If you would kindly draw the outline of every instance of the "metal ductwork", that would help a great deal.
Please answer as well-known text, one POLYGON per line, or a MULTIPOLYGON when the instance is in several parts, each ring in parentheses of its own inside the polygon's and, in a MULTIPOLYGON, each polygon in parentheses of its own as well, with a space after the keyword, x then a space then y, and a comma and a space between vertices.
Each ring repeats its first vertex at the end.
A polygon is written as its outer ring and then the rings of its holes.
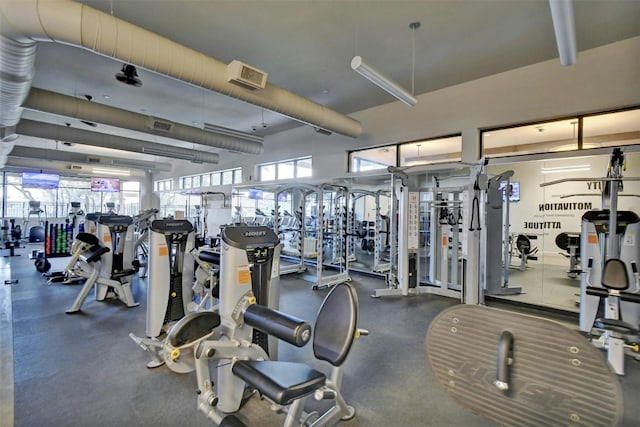
MULTIPOLYGON (((119 109, 90 101, 31 87, 28 97, 23 104, 23 108, 84 120, 155 135, 237 152, 253 154, 261 154, 263 150, 262 138, 258 136, 248 135, 252 140, 241 137, 235 137, 207 131, 169 121, 119 109)), ((240 132, 229 130, 231 132, 239 133, 240 132)))
MULTIPOLYGON (((59 173, 65 175, 74 176, 78 175, 93 176, 105 176, 110 174, 106 174, 101 170, 95 170, 89 165, 83 165, 71 164, 68 162, 55 161, 11 156, 7 161, 5 170, 11 170, 20 171, 25 169, 59 173)), ((119 173, 114 176, 119 176, 131 178, 141 178, 146 176, 145 170, 134 169, 126 170, 121 168, 119 173)), ((100 169, 105 169, 105 166, 96 166, 100 169)))
MULTIPOLYGON (((2 140, 10 139, 14 135, 12 127, 18 123, 22 111, 20 107, 29 90, 33 78, 36 46, 36 42, 19 43, 0 34, 0 106, 0 127, 2 140)), ((4 28, 4 22, 0 21, 0 28, 4 28)))
POLYGON ((51 139, 81 144, 114 149, 144 154, 161 156, 191 161, 197 163, 218 163, 218 154, 167 145, 84 130, 24 119, 22 119, 15 129, 17 134, 47 139, 51 139))
POLYGON ((265 88, 253 91, 227 82, 227 65, 214 59, 115 17, 79 3, 54 0, 0 0, 0 26, 4 35, 18 42, 51 41, 81 47, 96 53, 127 63, 253 104, 325 130, 351 137, 358 137, 362 132, 362 126, 358 121, 277 86, 267 83, 265 88))
POLYGON ((172 169, 172 164, 165 162, 155 162, 127 159, 122 159, 114 157, 94 156, 88 156, 84 154, 71 151, 66 151, 54 149, 46 149, 27 146, 15 146, 11 152, 10 157, 17 157, 37 159, 45 159, 48 161, 56 161, 77 164, 83 164, 89 167, 93 166, 100 167, 110 167, 147 170, 162 172, 170 172, 172 169))

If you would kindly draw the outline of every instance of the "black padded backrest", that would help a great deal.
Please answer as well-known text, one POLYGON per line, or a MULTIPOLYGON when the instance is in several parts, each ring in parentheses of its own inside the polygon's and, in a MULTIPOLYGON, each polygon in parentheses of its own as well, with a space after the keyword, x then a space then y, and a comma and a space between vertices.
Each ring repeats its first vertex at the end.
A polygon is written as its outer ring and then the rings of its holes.
POLYGON ((83 233, 77 233, 76 239, 88 244, 89 244, 94 246, 99 244, 99 239, 95 235, 88 233, 81 232, 83 233))
POLYGON ((335 366, 340 366, 346 358, 351 348, 357 330, 358 312, 358 303, 355 289, 349 284, 343 283, 335 286, 326 297, 321 306, 317 317, 314 331, 313 346, 314 355, 317 359, 324 360, 335 366))
POLYGON ((626 290, 629 286, 630 282, 626 266, 622 260, 613 257, 605 262, 602 274, 602 286, 608 289, 619 290, 626 290))
POLYGON ((523 234, 519 234, 517 237, 516 242, 516 246, 520 252, 524 253, 525 254, 529 254, 531 251, 531 245, 530 238, 527 236, 523 234))

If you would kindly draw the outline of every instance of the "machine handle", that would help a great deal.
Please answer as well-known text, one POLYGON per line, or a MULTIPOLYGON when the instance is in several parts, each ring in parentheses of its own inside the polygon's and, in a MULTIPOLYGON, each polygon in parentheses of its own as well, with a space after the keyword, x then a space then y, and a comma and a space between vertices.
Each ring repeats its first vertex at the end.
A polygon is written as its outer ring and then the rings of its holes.
POLYGON ((307 344, 311 337, 311 327, 308 322, 282 312, 257 304, 252 304, 244 311, 244 320, 246 324, 255 328, 265 333, 276 337, 298 347, 302 347, 307 344))
POLYGON ((496 378, 493 384, 501 391, 505 392, 509 390, 510 368, 513 361, 513 346, 514 338, 512 333, 508 331, 503 331, 498 342, 497 357, 496 378))

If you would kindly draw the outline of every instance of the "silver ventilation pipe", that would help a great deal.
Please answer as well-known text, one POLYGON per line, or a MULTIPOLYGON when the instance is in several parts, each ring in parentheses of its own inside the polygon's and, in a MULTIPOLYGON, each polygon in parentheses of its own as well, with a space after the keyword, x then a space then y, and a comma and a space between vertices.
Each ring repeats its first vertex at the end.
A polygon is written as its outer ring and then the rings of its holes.
MULTIPOLYGON (((81 174, 88 176, 107 176, 108 174, 101 170, 97 172, 89 165, 76 165, 66 162, 10 156, 4 169, 12 171, 33 170, 52 172, 74 176, 81 174)), ((120 168, 122 172, 115 175, 121 178, 144 178, 146 175, 146 171, 138 169, 126 169, 120 168)), ((95 168, 105 169, 105 167, 100 165, 95 168)))
POLYGON ((169 121, 119 109, 90 101, 31 87, 28 97, 23 104, 23 108, 89 121, 131 130, 222 149, 251 154, 261 154, 263 150, 262 137, 247 134, 252 140, 248 140, 242 136, 235 137, 207 131, 169 121))
POLYGON ((207 89, 250 103, 322 129, 351 137, 359 137, 362 132, 361 122, 267 82, 265 89, 251 90, 227 82, 227 64, 112 16, 85 5, 69 1, 39 0, 0 0, 0 28, 7 28, 7 35, 12 34, 14 40, 45 41, 63 43, 84 48, 93 52, 207 89))
POLYGON ((218 154, 167 145, 84 130, 24 119, 22 119, 16 127, 16 134, 48 139, 52 139, 93 146, 103 147, 144 154, 161 156, 191 161, 197 163, 218 163, 218 154))
MULTIPOLYGON (((22 111, 20 107, 29 90, 33 77, 36 46, 36 42, 24 43, 17 42, 0 34, 0 106, 0 127, 2 140, 8 140, 14 136, 14 126, 18 123, 22 111)), ((0 21, 0 29, 4 22, 0 21)))
POLYGON ((110 167, 134 169, 138 169, 157 172, 170 172, 172 169, 172 164, 165 162, 156 162, 128 159, 123 159, 115 157, 95 156, 90 156, 77 152, 53 149, 39 148, 28 146, 21 146, 19 145, 14 147, 10 155, 11 158, 16 157, 39 159, 45 159, 48 161, 56 161, 74 164, 81 164, 90 167, 92 166, 106 168, 110 167))

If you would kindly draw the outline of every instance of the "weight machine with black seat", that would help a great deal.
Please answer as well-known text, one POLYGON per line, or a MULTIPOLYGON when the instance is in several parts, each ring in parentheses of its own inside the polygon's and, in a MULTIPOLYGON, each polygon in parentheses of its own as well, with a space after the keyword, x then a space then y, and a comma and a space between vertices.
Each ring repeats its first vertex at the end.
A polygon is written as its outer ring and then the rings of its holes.
MULTIPOLYGON (((357 328, 357 301, 353 287, 339 283, 330 292, 322 306, 316 325, 314 348, 318 357, 336 366, 330 380, 321 372, 302 364, 280 362, 256 363, 277 358, 277 338, 299 347, 305 345, 311 339, 311 327, 307 322, 277 311, 273 306, 277 304, 278 283, 273 281, 278 272, 273 260, 278 254, 280 244, 278 236, 266 227, 228 226, 221 232, 220 287, 219 312, 206 311, 191 313, 178 322, 168 333, 167 345, 171 347, 170 357, 177 361, 185 354, 194 355, 198 387, 197 407, 219 426, 245 426, 235 415, 246 398, 246 386, 250 385, 282 407, 314 393, 321 399, 334 399, 336 403, 323 418, 310 425, 332 425, 341 418, 352 417, 354 412, 341 397, 342 365, 351 347, 352 341, 361 332, 357 328), (215 363, 215 373, 211 369, 211 361, 215 363)), ((301 412, 305 401, 301 400, 290 407, 285 425, 292 426, 306 415, 301 412)))
POLYGON ((638 282, 638 265, 640 261, 640 247, 636 237, 640 235, 640 219, 635 212, 618 210, 618 202, 624 181, 640 181, 640 177, 623 177, 623 172, 626 166, 624 154, 620 148, 615 147, 611 155, 605 178, 569 178, 543 183, 541 187, 576 181, 602 181, 602 209, 587 211, 582 218, 580 249, 580 259, 582 272, 580 296, 580 330, 587 333, 593 333, 594 329, 603 331, 601 335, 593 341, 596 345, 606 348, 617 372, 623 372, 623 361, 624 351, 618 339, 622 335, 632 343, 638 341, 638 329, 640 329, 640 306, 635 301, 640 293, 638 282), (605 296, 605 318, 625 322, 628 326, 618 328, 612 327, 609 321, 596 321, 602 296, 605 296), (615 273, 605 278, 605 267, 611 260, 618 260, 611 262, 615 273), (635 295, 635 297, 616 298, 622 293, 635 295), (636 284, 631 288, 629 277, 635 277, 636 284), (624 328, 626 334, 620 334, 624 328))
POLYGON ((83 303, 91 289, 95 286, 95 299, 102 302, 107 298, 116 298, 123 302, 127 307, 133 307, 139 305, 134 299, 132 291, 132 275, 136 273, 137 269, 133 260, 132 239, 133 229, 132 225, 133 221, 132 217, 120 215, 100 215, 97 219, 97 236, 101 245, 93 253, 79 258, 83 261, 82 269, 75 274, 87 278, 79 294, 71 307, 66 312, 71 314, 79 312, 83 303))
POLYGON ((567 277, 575 279, 582 273, 580 266, 580 250, 581 238, 580 233, 562 232, 557 235, 555 239, 556 245, 563 251, 562 255, 568 258, 569 262, 569 269, 567 272, 567 277))
POLYGON ((508 261, 508 265, 512 265, 510 260, 514 255, 521 259, 518 268, 522 272, 527 268, 529 260, 537 260, 538 247, 534 246, 531 241, 533 240, 537 240, 537 236, 532 234, 510 234, 509 238, 510 250, 508 261))

